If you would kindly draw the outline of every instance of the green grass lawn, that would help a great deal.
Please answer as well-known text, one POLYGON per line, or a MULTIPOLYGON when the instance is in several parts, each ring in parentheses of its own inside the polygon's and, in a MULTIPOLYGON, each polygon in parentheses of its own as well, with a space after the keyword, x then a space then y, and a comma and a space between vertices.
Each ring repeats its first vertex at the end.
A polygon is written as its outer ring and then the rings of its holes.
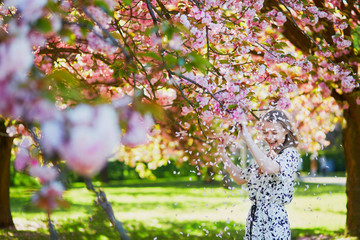
MULTIPOLYGON (((221 187, 219 182, 211 183, 192 181, 179 181, 159 180, 155 182, 143 181, 129 182, 119 182, 101 185, 114 209, 117 219, 123 223, 133 240, 145 239, 243 239, 245 222, 250 206, 246 190, 236 186, 233 190, 226 190, 221 187)), ((340 239, 344 231, 346 216, 346 203, 345 186, 299 183, 292 203, 287 208, 292 230, 293 239, 340 239)), ((56 211, 51 215, 61 239, 120 239, 118 235, 98 207, 94 207, 94 195, 85 188, 83 184, 77 183, 65 193, 65 197, 71 204, 69 208, 56 211)), ((28 202, 33 190, 26 188, 11 188, 11 200, 12 212, 18 231, 0 231, 0 239, 49 239, 46 224, 45 213, 36 209, 28 202)))

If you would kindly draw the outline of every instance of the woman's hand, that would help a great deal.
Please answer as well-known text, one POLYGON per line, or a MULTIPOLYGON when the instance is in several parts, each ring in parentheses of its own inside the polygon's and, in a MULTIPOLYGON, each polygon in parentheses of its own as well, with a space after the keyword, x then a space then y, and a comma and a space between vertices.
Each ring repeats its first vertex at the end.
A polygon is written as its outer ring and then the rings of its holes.
POLYGON ((248 139, 251 139, 251 136, 247 128, 245 123, 237 123, 236 126, 238 129, 238 137, 242 138, 246 143, 248 139))
MULTIPOLYGON (((226 154, 226 148, 227 144, 229 141, 229 137, 230 137, 229 135, 225 133, 223 136, 217 138, 218 140, 218 152, 219 156, 223 156, 223 154, 226 154)), ((222 157, 220 157, 218 162, 219 162, 223 161, 222 157)))

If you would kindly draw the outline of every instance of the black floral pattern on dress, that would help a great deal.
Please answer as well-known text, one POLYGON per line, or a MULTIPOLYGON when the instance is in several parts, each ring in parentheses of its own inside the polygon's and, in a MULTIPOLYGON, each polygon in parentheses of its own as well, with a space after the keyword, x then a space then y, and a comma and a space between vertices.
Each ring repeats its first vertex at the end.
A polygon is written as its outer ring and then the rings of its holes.
POLYGON ((291 235, 290 226, 285 206, 292 201, 294 190, 294 173, 296 172, 300 159, 299 154, 295 148, 290 147, 285 149, 272 160, 275 161, 280 165, 280 172, 275 174, 260 174, 258 171, 258 165, 255 161, 242 171, 242 178, 248 181, 248 187, 249 197, 252 203, 256 205, 256 209, 252 214, 250 209, 246 224, 246 233, 244 239, 261 240, 291 240, 291 235), (250 235, 250 229, 251 231, 251 238, 250 235))

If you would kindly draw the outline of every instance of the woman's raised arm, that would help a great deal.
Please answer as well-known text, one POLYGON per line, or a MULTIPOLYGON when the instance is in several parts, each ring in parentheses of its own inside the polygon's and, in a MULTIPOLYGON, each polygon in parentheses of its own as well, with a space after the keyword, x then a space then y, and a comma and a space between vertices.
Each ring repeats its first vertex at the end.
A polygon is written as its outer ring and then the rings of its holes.
POLYGON ((219 156, 224 164, 224 166, 227 171, 231 176, 234 181, 239 185, 241 185, 247 183, 247 182, 241 175, 241 169, 234 164, 229 157, 225 149, 226 143, 225 145, 224 139, 220 138, 221 143, 219 149, 219 156))
POLYGON ((244 124, 240 123, 237 125, 239 129, 239 136, 244 140, 248 147, 251 153, 258 165, 261 171, 268 174, 271 174, 280 172, 280 167, 278 163, 274 161, 273 161, 267 156, 265 154, 255 143, 252 138, 247 128, 244 124))

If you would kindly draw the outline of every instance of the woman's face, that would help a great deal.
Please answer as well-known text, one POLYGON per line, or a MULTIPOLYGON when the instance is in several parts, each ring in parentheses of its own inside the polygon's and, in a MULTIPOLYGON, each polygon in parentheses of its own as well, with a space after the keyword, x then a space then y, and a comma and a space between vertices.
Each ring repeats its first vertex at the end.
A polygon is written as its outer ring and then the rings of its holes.
POLYGON ((280 123, 274 122, 263 121, 261 128, 261 131, 264 139, 267 143, 269 146, 271 150, 277 150, 285 141, 288 131, 284 129, 280 123))

